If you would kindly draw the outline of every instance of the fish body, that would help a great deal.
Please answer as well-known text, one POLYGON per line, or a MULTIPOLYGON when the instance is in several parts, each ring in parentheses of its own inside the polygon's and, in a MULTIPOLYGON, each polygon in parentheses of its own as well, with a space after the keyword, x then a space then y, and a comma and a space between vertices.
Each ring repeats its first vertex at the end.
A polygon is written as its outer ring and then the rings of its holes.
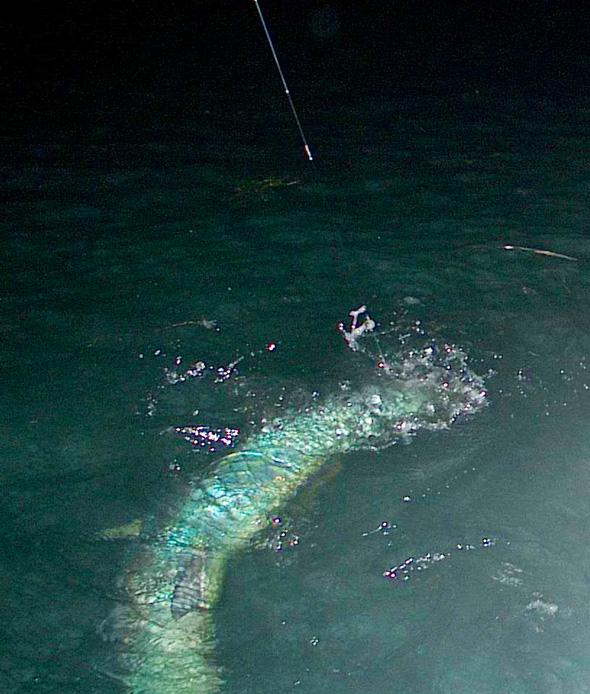
POLYGON ((220 596, 227 561, 269 523, 269 518, 322 466, 339 454, 361 449, 370 449, 411 435, 421 428, 445 429, 461 414, 476 411, 484 402, 485 393, 482 380, 467 371, 453 374, 443 368, 406 376, 392 377, 385 375, 357 393, 343 392, 304 409, 276 419, 256 433, 239 449, 221 458, 204 478, 195 480, 174 522, 150 548, 149 557, 133 572, 129 583, 140 626, 126 642, 124 655, 130 689, 135 694, 212 694, 222 687, 222 676, 214 661, 214 636, 213 613, 220 596))

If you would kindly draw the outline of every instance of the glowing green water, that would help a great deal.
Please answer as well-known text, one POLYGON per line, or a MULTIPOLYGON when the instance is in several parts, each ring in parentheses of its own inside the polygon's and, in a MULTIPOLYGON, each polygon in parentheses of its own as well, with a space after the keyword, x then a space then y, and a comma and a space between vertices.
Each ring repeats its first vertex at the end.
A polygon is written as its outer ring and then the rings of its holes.
POLYGON ((122 596, 117 580, 133 552, 133 542, 97 541, 96 533, 140 517, 156 529, 186 488, 187 477, 207 465, 208 457, 162 431, 183 424, 246 427, 285 391, 292 402, 332 390, 357 367, 334 328, 350 309, 366 302, 381 320, 421 321, 435 337, 463 345, 478 373, 496 372, 488 381, 490 405, 484 413, 444 434, 422 433, 409 445, 344 456, 338 474, 321 479, 288 507, 283 520, 298 544, 281 552, 256 548, 233 563, 218 616, 219 658, 227 672, 226 694, 298 692, 453 694, 543 694, 587 692, 590 679, 587 490, 590 483, 587 356, 589 349, 586 137, 583 104, 573 101, 524 102, 504 94, 459 94, 375 102, 367 96, 325 118, 331 129, 316 136, 317 167, 293 161, 291 123, 229 115, 219 103, 170 124, 154 105, 145 126, 131 127, 111 116, 103 126, 77 133, 38 129, 6 146, 2 258, 6 290, 0 302, 4 399, 0 414, 2 571, 0 690, 8 692, 115 693, 125 689, 95 668, 116 648, 103 621, 122 596), (246 354, 237 376, 216 385, 212 375, 172 386, 163 375, 178 356, 218 367, 246 354), (550 250, 579 258, 575 261, 500 248, 505 244, 550 250), (414 561, 392 581, 382 575, 412 557, 414 561))

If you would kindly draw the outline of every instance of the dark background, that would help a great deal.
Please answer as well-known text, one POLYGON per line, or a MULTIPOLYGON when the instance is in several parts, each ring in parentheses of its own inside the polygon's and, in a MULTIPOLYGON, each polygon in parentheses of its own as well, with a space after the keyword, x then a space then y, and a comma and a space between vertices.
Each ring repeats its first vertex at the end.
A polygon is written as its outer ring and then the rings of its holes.
MULTIPOLYGON (((424 89, 471 88, 520 84, 541 90, 568 85, 581 90, 587 85, 590 33, 586 3, 519 1, 410 2, 405 0, 350 2, 339 0, 265 0, 261 3, 292 91, 300 94, 311 84, 327 89, 373 87, 377 89, 421 85, 424 89)), ((53 4, 15 3, 6 11, 0 37, 6 110, 3 116, 15 127, 40 119, 76 119, 89 109, 103 108, 126 92, 168 85, 177 100, 189 93, 228 92, 246 86, 254 88, 272 79, 281 90, 253 0, 210 0, 142 2, 82 1, 53 4)))

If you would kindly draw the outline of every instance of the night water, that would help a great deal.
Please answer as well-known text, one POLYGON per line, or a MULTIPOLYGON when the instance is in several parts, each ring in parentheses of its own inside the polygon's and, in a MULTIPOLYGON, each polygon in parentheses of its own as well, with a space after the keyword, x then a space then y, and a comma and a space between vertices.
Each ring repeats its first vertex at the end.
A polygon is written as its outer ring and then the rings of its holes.
POLYGON ((231 98, 193 99, 186 113, 161 84, 116 93, 114 110, 96 104, 76 125, 37 122, 4 142, 0 352, 3 369, 0 530, 2 534, 0 690, 8 693, 125 693, 108 664, 121 646, 114 614, 125 598, 120 578, 142 542, 166 522, 177 501, 224 451, 224 443, 193 447, 174 432, 175 427, 236 428, 239 441, 283 407, 296 410, 362 376, 363 364, 351 354, 336 326, 364 304, 380 330, 401 340, 408 330, 465 351, 471 369, 485 379, 487 407, 443 431, 420 432, 404 443, 336 458, 284 508, 280 519, 231 562, 221 604, 216 610, 218 663, 224 669, 226 694, 322 693, 503 694, 583 694, 590 691, 590 511, 589 351, 588 128, 589 104, 582 94, 471 87, 431 90, 340 89, 310 116, 311 103, 327 94, 318 84, 304 94, 315 162, 305 162, 286 106, 270 77, 255 88, 236 85, 231 98), (260 95, 267 90, 275 108, 268 109, 260 95))

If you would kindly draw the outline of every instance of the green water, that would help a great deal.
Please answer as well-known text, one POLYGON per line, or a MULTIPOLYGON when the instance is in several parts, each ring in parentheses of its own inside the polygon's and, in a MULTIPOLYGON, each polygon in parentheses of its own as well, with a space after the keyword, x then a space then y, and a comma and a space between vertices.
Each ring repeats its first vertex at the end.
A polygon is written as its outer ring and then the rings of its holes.
POLYGON ((296 545, 277 552, 273 533, 232 563, 218 615, 218 659, 226 673, 225 694, 297 692, 452 694, 582 694, 590 691, 590 609, 587 490, 590 483, 588 262, 588 104, 579 97, 529 97, 498 90, 405 95, 364 92, 314 112, 316 163, 302 162, 288 112, 262 109, 256 94, 236 89, 240 97, 173 108, 152 93, 130 94, 115 111, 98 109, 74 126, 37 126, 7 139, 3 156, 2 292, 0 315, 3 402, 0 415, 2 572, 0 690, 9 693, 124 693, 102 666, 115 649, 104 621, 122 599, 121 575, 134 553, 134 540, 97 540, 104 530, 138 519, 154 529, 211 458, 168 433, 170 427, 191 424, 238 427, 245 432, 283 396, 295 408, 315 392, 328 393, 360 368, 334 328, 362 303, 385 326, 421 325, 438 340, 463 346, 475 371, 486 376, 489 406, 447 432, 421 433, 410 444, 345 456, 285 508, 284 523, 296 545), (206 362, 207 376, 173 384, 165 376, 177 359, 206 362), (229 379, 217 384, 214 370, 244 356, 229 379), (507 244, 565 254, 577 260, 501 248, 507 244), (382 575, 412 558, 392 581, 382 575))

